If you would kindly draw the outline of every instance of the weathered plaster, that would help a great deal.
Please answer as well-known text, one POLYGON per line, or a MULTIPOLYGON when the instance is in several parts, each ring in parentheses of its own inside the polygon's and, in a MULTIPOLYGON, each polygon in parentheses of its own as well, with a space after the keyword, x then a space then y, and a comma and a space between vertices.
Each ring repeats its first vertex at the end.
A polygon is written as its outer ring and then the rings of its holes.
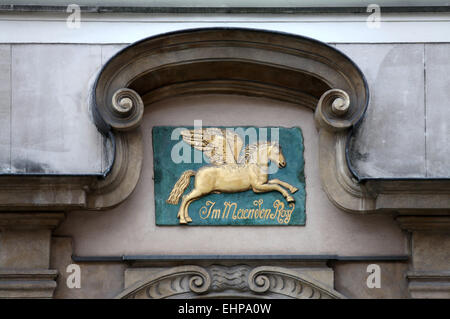
POLYGON ((408 269, 408 263, 396 262, 381 262, 377 261, 371 262, 344 262, 340 261, 332 264, 334 270, 335 278, 335 289, 350 298, 365 299, 376 299, 381 298, 388 299, 409 298, 408 284, 405 273, 408 269), (367 284, 367 279, 370 273, 367 272, 367 266, 371 264, 377 264, 380 268, 380 288, 369 288, 367 284))
POLYGON ((383 254, 403 254, 405 250, 405 237, 390 216, 356 216, 341 211, 332 205, 323 191, 319 177, 318 156, 318 135, 314 124, 312 112, 292 104, 257 98, 217 95, 205 95, 194 97, 182 97, 157 103, 146 108, 142 125, 144 152, 144 161, 140 179, 133 194, 121 205, 109 211, 95 213, 77 212, 68 213, 66 222, 56 231, 60 235, 71 235, 76 243, 75 254, 80 255, 189 254, 331 254, 354 255, 383 254), (303 131, 305 143, 306 207, 306 227, 201 227, 161 227, 155 226, 153 190, 153 163, 151 131, 153 125, 192 125, 196 119, 202 119, 204 125, 211 125, 300 126, 303 131))

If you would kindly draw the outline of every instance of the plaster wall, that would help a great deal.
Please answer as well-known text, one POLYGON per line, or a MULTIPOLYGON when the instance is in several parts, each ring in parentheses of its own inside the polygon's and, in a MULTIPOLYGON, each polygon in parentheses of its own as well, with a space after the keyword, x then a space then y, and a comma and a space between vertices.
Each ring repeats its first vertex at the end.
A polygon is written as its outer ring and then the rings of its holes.
POLYGON ((256 98, 221 95, 200 96, 175 98, 157 103, 147 107, 141 127, 144 145, 144 161, 140 180, 133 194, 122 204, 114 209, 103 212, 70 212, 61 226, 54 232, 58 235, 74 237, 74 254, 83 256, 96 255, 108 256, 160 254, 327 254, 350 255, 401 255, 406 253, 406 238, 390 216, 358 216, 343 212, 334 207, 323 192, 319 178, 318 159, 318 136, 314 123, 312 111, 291 104, 256 98), (153 164, 151 131, 154 125, 190 126, 200 118, 204 125, 241 126, 301 126, 305 142, 306 210, 306 226, 280 227, 275 226, 255 227, 240 226, 236 227, 191 227, 155 226, 153 190, 153 164))
MULTIPOLYGON (((105 139, 96 129, 87 106, 89 86, 102 65, 113 55, 126 46, 122 44, 92 45, 58 44, 1 44, 0 49, 0 96, 1 125, 0 130, 0 174, 101 174, 109 168, 105 139)), ((400 43, 380 44, 338 44, 333 45, 354 60, 366 76, 371 94, 369 106, 363 122, 355 131, 350 146, 350 160, 355 173, 362 178, 447 178, 450 174, 450 162, 446 160, 450 153, 448 139, 450 135, 449 121, 450 109, 446 106, 450 100, 450 96, 446 95, 449 44, 400 43)))

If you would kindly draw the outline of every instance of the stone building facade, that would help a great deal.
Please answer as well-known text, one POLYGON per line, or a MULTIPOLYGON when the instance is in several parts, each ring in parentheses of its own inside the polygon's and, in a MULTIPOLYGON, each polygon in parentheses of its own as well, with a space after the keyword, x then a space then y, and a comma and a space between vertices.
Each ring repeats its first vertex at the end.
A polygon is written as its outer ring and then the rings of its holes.
POLYGON ((364 7, 321 8, 301 7, 193 8, 142 6, 126 7, 90 5, 88 1, 77 6, 55 5, 1 4, 0 13, 0 298, 199 298, 206 297, 327 298, 450 298, 450 107, 450 58, 450 10, 446 7, 381 7, 381 17, 364 7), (292 226, 156 225, 156 211, 153 127, 162 126, 189 127, 199 120, 209 127, 301 127, 304 148, 305 224, 292 226))

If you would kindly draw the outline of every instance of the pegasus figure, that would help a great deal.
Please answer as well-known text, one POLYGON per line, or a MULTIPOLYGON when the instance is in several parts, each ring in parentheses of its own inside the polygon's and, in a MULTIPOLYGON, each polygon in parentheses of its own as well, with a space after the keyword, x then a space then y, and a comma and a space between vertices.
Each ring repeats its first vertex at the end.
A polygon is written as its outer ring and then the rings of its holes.
POLYGON ((201 128, 203 129, 186 130, 182 131, 181 135, 184 141, 196 149, 202 151, 210 161, 210 165, 203 166, 198 171, 188 170, 184 172, 174 186, 166 203, 177 205, 181 196, 190 183, 190 177, 195 176, 194 189, 182 199, 177 216, 181 225, 192 221, 188 213, 188 207, 195 200, 212 193, 233 193, 251 190, 256 193, 262 193, 276 191, 281 193, 288 203, 294 203, 295 200, 288 191, 295 193, 298 189, 286 182, 276 179, 268 180, 268 169, 270 161, 276 163, 280 169, 286 167, 286 162, 280 146, 274 142, 259 142, 248 145, 243 149, 244 144, 240 136, 233 131, 220 128, 201 128))

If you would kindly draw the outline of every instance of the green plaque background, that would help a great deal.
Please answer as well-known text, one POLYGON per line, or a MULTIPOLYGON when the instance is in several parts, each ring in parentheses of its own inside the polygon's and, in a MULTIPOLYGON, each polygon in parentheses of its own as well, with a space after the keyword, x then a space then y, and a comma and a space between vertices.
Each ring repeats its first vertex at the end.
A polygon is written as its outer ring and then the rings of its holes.
MULTIPOLYGON (((252 190, 237 193, 225 194, 209 194, 192 203, 189 208, 189 215, 193 221, 187 226, 202 225, 265 225, 305 225, 305 199, 306 195, 305 188, 304 163, 303 153, 304 149, 301 129, 297 127, 289 128, 279 127, 279 143, 288 166, 279 170, 274 174, 269 175, 269 179, 277 178, 298 188, 297 192, 291 195, 295 198, 295 207, 287 224, 278 222, 277 218, 261 219, 257 218, 247 219, 233 219, 230 212, 228 218, 200 218, 200 209, 206 205, 207 201, 215 202, 214 208, 224 209, 224 202, 236 202, 238 209, 255 209, 254 201, 262 198, 263 202, 261 208, 270 209, 274 214, 276 210, 272 204, 277 200, 283 201, 286 209, 290 209, 284 197, 279 192, 272 192, 255 194, 252 190)), ((174 145, 180 142, 181 138, 177 140, 171 140, 172 131, 178 127, 164 126, 155 126, 152 131, 153 140, 155 207, 157 225, 180 225, 177 216, 179 205, 165 203, 174 185, 185 170, 196 170, 209 163, 194 163, 194 152, 203 153, 191 147, 192 163, 174 163, 171 158, 171 152, 174 145)), ((195 177, 192 177, 189 185, 184 194, 188 194, 193 188, 195 177)), ((271 139, 271 129, 267 126, 267 140, 271 139)), ((248 144, 246 140, 244 147, 248 144)), ((191 130, 192 127, 185 127, 191 130)), ((259 128, 256 128, 257 133, 259 128)))

